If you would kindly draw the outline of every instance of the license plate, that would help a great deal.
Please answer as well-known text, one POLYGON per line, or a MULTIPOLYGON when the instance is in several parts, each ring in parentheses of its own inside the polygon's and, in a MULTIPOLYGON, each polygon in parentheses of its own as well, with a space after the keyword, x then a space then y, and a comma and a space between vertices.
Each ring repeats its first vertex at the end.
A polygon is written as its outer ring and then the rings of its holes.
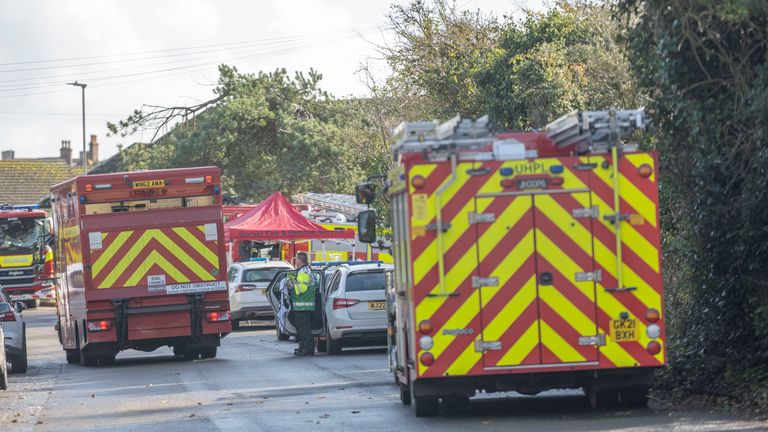
POLYGON ((635 319, 621 319, 617 320, 612 320, 611 334, 615 342, 631 342, 639 340, 637 327, 635 319))
POLYGON ((134 181, 132 184, 132 189, 140 189, 157 188, 161 188, 165 186, 165 180, 147 180, 145 181, 134 181))
POLYGON ((531 178, 527 179, 518 179, 517 184, 518 189, 543 189, 547 187, 548 183, 548 179, 544 178, 531 178))
POLYGON ((384 301, 369 301, 368 304, 369 310, 382 310, 386 309, 386 302, 384 301))

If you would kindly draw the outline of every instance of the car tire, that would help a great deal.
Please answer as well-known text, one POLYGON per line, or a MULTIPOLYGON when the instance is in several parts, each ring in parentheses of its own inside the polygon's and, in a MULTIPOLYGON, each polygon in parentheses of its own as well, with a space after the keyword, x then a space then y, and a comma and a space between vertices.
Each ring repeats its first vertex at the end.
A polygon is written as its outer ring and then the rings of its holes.
POLYGON ((239 319, 237 320, 233 320, 231 321, 232 329, 233 331, 240 330, 240 321, 239 319))
POLYGON ((288 341, 290 336, 286 334, 281 332, 279 326, 276 326, 276 330, 277 340, 280 341, 288 341))
POLYGON ((9 358, 11 365, 10 373, 15 374, 22 374, 27 372, 28 366, 28 359, 26 337, 26 328, 24 327, 22 331, 22 342, 21 353, 17 355, 14 355, 9 358))
POLYGON ((1 366, 0 367, 0 390, 7 390, 8 386, 7 368, 3 365, 1 366))
POLYGON ((38 299, 34 299, 36 300, 25 300, 24 303, 28 309, 35 309, 39 307, 40 305, 40 300, 38 299))
POLYGON ((203 359, 215 358, 217 355, 217 346, 209 346, 211 347, 206 347, 201 349, 200 352, 200 357, 203 359))
POLYGON ((327 354, 328 349, 327 336, 323 339, 318 338, 317 341, 316 345, 318 353, 319 352, 326 352, 327 354))
POLYGON ((415 382, 411 381, 409 390, 411 398, 411 409, 416 417, 428 417, 438 415, 439 413, 440 406, 438 397, 415 397, 413 387, 415 382))
POLYGON ((331 337, 330 333, 327 333, 326 341, 327 347, 327 353, 330 355, 337 355, 341 354, 342 350, 342 346, 340 342, 335 340, 331 337))
POLYGON ((80 362, 80 355, 79 350, 75 349, 65 349, 66 361, 70 364, 76 364, 80 362))

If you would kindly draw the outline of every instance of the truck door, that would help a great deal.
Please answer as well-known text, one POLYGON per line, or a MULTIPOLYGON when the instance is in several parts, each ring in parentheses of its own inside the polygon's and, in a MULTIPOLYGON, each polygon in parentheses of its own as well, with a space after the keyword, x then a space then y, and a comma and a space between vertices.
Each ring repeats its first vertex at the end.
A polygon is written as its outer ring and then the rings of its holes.
POLYGON ((483 352, 483 364, 485 368, 530 365, 590 362, 597 360, 597 335, 592 228, 593 216, 589 190, 590 172, 579 170, 582 159, 574 157, 499 162, 492 178, 477 195, 478 210, 482 206, 492 210, 478 219, 477 230, 486 229, 486 235, 478 234, 479 274, 476 285, 480 292, 482 327, 482 338, 476 342, 476 349, 483 352))

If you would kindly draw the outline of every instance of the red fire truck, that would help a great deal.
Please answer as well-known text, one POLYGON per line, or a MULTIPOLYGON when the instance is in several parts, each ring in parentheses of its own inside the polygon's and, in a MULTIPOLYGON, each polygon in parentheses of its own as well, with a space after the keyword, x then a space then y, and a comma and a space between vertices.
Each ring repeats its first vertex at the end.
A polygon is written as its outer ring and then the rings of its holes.
POLYGON ((45 244, 45 239, 50 230, 50 226, 47 213, 36 205, 0 206, 0 285, 11 300, 22 301, 29 307, 37 307, 40 302, 40 294, 42 290, 52 291, 53 283, 53 257, 52 250, 45 244))
POLYGON ((56 255, 60 293, 57 330, 68 361, 91 365, 113 363, 118 352, 127 349, 151 351, 163 346, 173 347, 174 354, 190 359, 215 357, 221 338, 231 331, 228 294, 226 282, 226 261, 221 204, 220 174, 217 167, 203 167, 81 176, 52 187, 51 200, 58 251, 56 255))
MULTIPOLYGON (((666 364, 658 202, 658 156, 620 141, 647 124, 643 109, 574 113, 551 124, 543 131, 496 133, 485 118, 474 121, 457 119, 439 126, 432 122, 405 123, 397 129, 393 149, 398 166, 390 175, 387 189, 392 205, 394 276, 388 291, 390 325, 389 362, 405 404, 410 404, 418 417, 437 413, 441 402, 449 407, 463 404, 477 392, 515 391, 531 395, 552 388, 583 388, 595 407, 645 405, 653 371, 666 364)), ((367 241, 375 240, 375 214, 368 211, 359 215, 360 235, 367 241)), ((371 184, 358 186, 358 198, 369 203, 372 193, 371 184)))

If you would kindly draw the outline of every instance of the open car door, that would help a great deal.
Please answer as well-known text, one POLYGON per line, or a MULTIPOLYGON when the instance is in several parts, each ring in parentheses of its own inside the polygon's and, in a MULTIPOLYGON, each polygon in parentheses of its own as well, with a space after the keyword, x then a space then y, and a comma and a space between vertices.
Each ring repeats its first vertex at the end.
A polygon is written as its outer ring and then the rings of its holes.
MULTIPOLYGON (((279 272, 274 276, 267 289, 267 298, 275 314, 276 320, 276 324, 283 333, 290 336, 296 336, 296 330, 293 313, 289 311, 290 307, 290 291, 281 292, 281 287, 285 279, 290 275, 295 277, 298 270, 285 270, 279 272)), ((325 278, 323 270, 312 270, 313 283, 314 282, 318 288, 315 298, 315 311, 312 326, 312 335, 319 336, 323 335, 325 326, 324 323, 325 318, 322 309, 322 293, 325 286, 325 278)))

